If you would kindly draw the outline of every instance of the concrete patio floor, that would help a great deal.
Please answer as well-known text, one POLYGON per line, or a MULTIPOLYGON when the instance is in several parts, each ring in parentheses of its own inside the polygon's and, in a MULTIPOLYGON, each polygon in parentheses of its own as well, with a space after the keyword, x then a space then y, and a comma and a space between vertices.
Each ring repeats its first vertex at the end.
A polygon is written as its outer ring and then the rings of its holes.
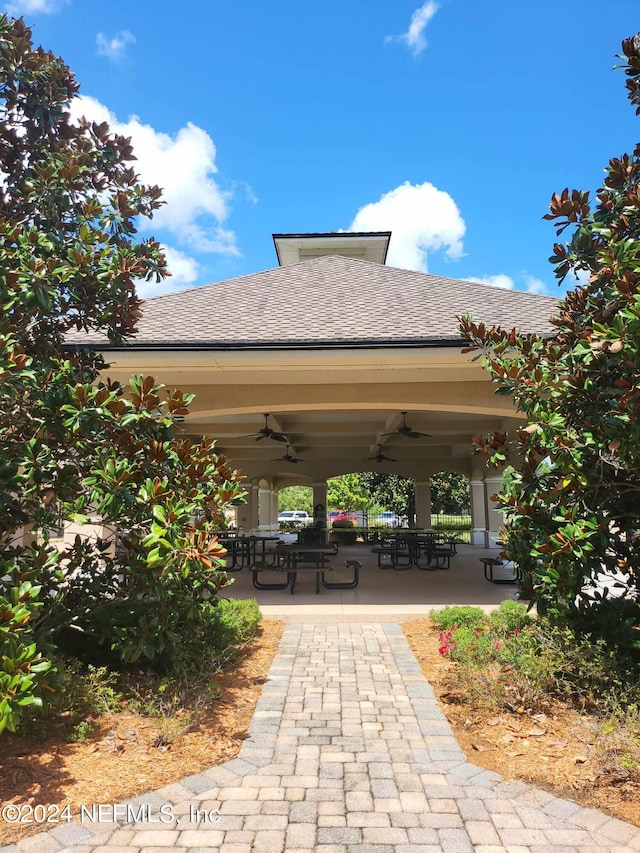
MULTIPOLYGON (((338 555, 330 560, 333 566, 344 567, 345 559, 359 559, 362 564, 359 586, 354 589, 338 590, 321 588, 319 594, 315 594, 315 575, 311 572, 299 576, 293 596, 289 590, 256 590, 252 584, 252 573, 245 569, 230 574, 234 582, 227 595, 231 597, 256 599, 265 618, 275 618, 298 622, 339 621, 371 621, 398 622, 427 615, 432 610, 451 604, 476 605, 488 610, 495 609, 504 599, 517 599, 518 592, 516 584, 498 585, 485 580, 480 558, 486 556, 496 557, 499 552, 468 545, 459 546, 457 555, 452 558, 450 570, 423 571, 416 568, 400 571, 378 568, 377 555, 372 553, 370 545, 357 544, 352 546, 340 546, 338 555)), ((266 582, 277 582, 282 575, 271 572, 261 575, 266 582)), ((346 579, 350 570, 344 569, 346 579)))

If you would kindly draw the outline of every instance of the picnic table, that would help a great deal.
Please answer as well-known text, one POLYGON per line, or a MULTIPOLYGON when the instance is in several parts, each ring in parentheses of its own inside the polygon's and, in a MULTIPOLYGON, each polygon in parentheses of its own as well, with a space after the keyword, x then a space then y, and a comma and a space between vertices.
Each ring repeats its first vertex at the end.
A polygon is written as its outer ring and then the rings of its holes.
POLYGON ((269 545, 280 540, 278 535, 252 535, 219 536, 218 540, 228 551, 225 571, 239 571, 243 568, 248 568, 258 563, 265 565, 269 563, 275 563, 275 549, 269 551, 269 545))
POLYGON ((381 536, 378 545, 370 550, 378 555, 378 568, 391 568, 397 571, 410 568, 414 566, 421 570, 433 571, 439 569, 450 569, 450 558, 456 554, 456 540, 451 537, 445 537, 435 532, 406 530, 387 533, 381 536))
POLYGON ((307 545, 303 543, 292 543, 279 545, 275 547, 276 565, 251 567, 254 587, 261 590, 272 589, 284 589, 289 587, 291 594, 294 594, 298 574, 302 572, 310 572, 315 573, 316 595, 320 592, 321 585, 328 589, 347 589, 354 588, 359 582, 360 561, 346 561, 346 565, 353 569, 353 579, 346 581, 328 581, 326 575, 336 570, 329 563, 329 558, 338 554, 337 545, 307 545), (274 583, 266 583, 260 576, 264 570, 271 570, 286 573, 286 581, 274 583))

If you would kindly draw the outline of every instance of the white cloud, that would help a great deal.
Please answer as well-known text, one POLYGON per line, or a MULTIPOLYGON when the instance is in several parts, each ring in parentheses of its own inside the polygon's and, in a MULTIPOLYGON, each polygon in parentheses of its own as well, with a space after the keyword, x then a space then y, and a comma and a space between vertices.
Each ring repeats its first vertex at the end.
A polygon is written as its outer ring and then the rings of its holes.
POLYGON ((406 44, 415 57, 427 48, 427 41, 424 34, 426 27, 439 9, 439 5, 432 0, 428 0, 424 5, 420 7, 413 12, 407 32, 393 36, 387 36, 385 42, 402 42, 406 44))
POLYGON ((135 283, 138 296, 144 299, 184 289, 194 284, 198 277, 199 268, 197 261, 179 250, 163 244, 161 247, 165 255, 171 276, 158 283, 153 280, 148 282, 139 280, 135 283))
POLYGON ((543 294, 547 292, 547 288, 544 282, 538 278, 525 273, 523 273, 527 292, 538 294, 543 294))
POLYGON ((481 277, 468 277, 469 281, 480 283, 503 289, 512 290, 517 289, 536 294, 545 294, 548 292, 545 283, 540 279, 525 272, 521 272, 522 286, 518 287, 515 280, 510 276, 503 273, 499 274, 481 277))
POLYGON ((166 229, 175 237, 199 251, 238 255, 235 233, 222 226, 228 215, 229 193, 223 192, 212 176, 217 172, 215 144, 205 130, 189 122, 173 136, 156 130, 149 125, 143 124, 137 116, 132 116, 123 123, 104 105, 92 97, 81 96, 73 100, 71 107, 72 118, 76 120, 83 115, 90 120, 108 123, 112 132, 131 138, 137 160, 131 164, 145 184, 158 184, 163 190, 164 205, 156 212, 151 222, 141 221, 140 227, 148 231, 166 229))
POLYGON ((12 0, 14 1, 2 4, 2 8, 10 15, 16 17, 33 14, 52 14, 56 11, 69 0, 12 0))
POLYGON ((512 277, 505 274, 499 274, 495 275, 482 277, 469 277, 468 280, 478 283, 484 284, 498 288, 511 290, 515 289, 515 283, 512 277))
POLYGON ((378 201, 361 207, 348 229, 350 231, 392 231, 392 235, 387 260, 388 265, 408 269, 427 272, 428 252, 444 250, 449 258, 455 260, 463 255, 463 240, 466 227, 456 203, 450 195, 427 182, 417 185, 406 182, 383 195, 378 201))
POLYGON ((113 37, 108 39, 101 31, 96 38, 98 54, 106 57, 112 61, 118 63, 124 59, 126 49, 130 45, 135 44, 136 40, 133 34, 127 30, 123 30, 113 37))

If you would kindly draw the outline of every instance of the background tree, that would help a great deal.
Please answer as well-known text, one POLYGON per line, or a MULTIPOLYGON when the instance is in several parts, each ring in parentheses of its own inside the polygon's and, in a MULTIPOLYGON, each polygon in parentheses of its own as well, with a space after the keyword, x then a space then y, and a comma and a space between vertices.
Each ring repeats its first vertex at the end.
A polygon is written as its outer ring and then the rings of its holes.
POLYGON ((330 479, 327 483, 328 493, 328 509, 342 509, 348 512, 361 511, 367 509, 371 501, 371 495, 365 486, 361 483, 360 475, 351 473, 330 479))
POLYGON ((430 476, 431 508, 433 513, 460 514, 468 514, 470 510, 470 490, 468 477, 455 472, 441 472, 430 476))
POLYGON ((291 510, 300 510, 305 511, 313 518, 313 495, 311 486, 289 486, 279 490, 278 495, 278 508, 279 512, 291 510))
MULTIPOLYGON (((528 424, 513 435, 497 433, 476 442, 494 466, 511 462, 503 492, 496 499, 505 516, 504 547, 528 575, 537 604, 573 619, 584 631, 608 636, 614 643, 640 648, 640 557, 638 536, 640 515, 640 145, 633 152, 610 160, 603 186, 592 203, 587 192, 566 189, 552 197, 548 219, 556 222, 557 233, 572 232, 568 242, 555 244, 551 260, 560 283, 571 273, 588 282, 569 291, 552 320, 555 332, 552 338, 480 326, 467 317, 461 324, 462 332, 481 353, 498 393, 512 396, 518 409, 527 415, 528 424), (623 575, 614 599, 596 583, 602 572, 623 575)), ((640 34, 622 43, 628 95, 640 114, 640 34)))
POLYGON ((128 660, 156 657, 161 650, 166 662, 185 635, 192 633, 226 578, 220 570, 224 553, 211 533, 229 502, 241 500, 240 477, 215 450, 212 441, 192 442, 178 435, 191 398, 180 391, 166 389, 150 377, 135 377, 125 387, 105 380, 103 357, 82 348, 64 348, 69 332, 97 331, 116 344, 134 335, 140 308, 134 281, 166 276, 165 260, 155 239, 135 241, 137 216, 151 217, 160 204, 160 189, 141 185, 129 163, 135 159, 128 139, 109 134, 107 124, 71 123, 68 109, 79 87, 63 60, 34 46, 24 22, 0 18, 0 451, 0 731, 15 728, 23 708, 40 703, 43 688, 54 683, 51 655, 65 645, 88 650, 94 647, 128 660), (79 537, 61 552, 49 544, 47 530, 60 511, 66 520, 86 522, 91 516, 120 534, 116 551, 104 540, 79 537))
POLYGON ((415 485, 413 479, 394 474, 375 472, 359 474, 360 483, 368 492, 371 498, 385 508, 402 517, 406 517, 409 523, 413 524, 415 520, 415 485))

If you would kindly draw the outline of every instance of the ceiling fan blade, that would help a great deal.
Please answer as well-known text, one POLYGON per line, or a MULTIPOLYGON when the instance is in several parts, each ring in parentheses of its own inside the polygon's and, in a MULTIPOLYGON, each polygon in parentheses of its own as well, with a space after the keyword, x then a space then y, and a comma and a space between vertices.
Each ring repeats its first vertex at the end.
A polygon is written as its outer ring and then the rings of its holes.
MULTIPOLYGON (((282 433, 277 432, 268 426, 265 420, 265 426, 253 433, 243 435, 238 438, 255 438, 256 441, 266 438, 271 438, 277 441, 284 442, 288 441, 287 437, 282 433)), ((268 415, 264 415, 265 419, 268 418, 268 415)))

